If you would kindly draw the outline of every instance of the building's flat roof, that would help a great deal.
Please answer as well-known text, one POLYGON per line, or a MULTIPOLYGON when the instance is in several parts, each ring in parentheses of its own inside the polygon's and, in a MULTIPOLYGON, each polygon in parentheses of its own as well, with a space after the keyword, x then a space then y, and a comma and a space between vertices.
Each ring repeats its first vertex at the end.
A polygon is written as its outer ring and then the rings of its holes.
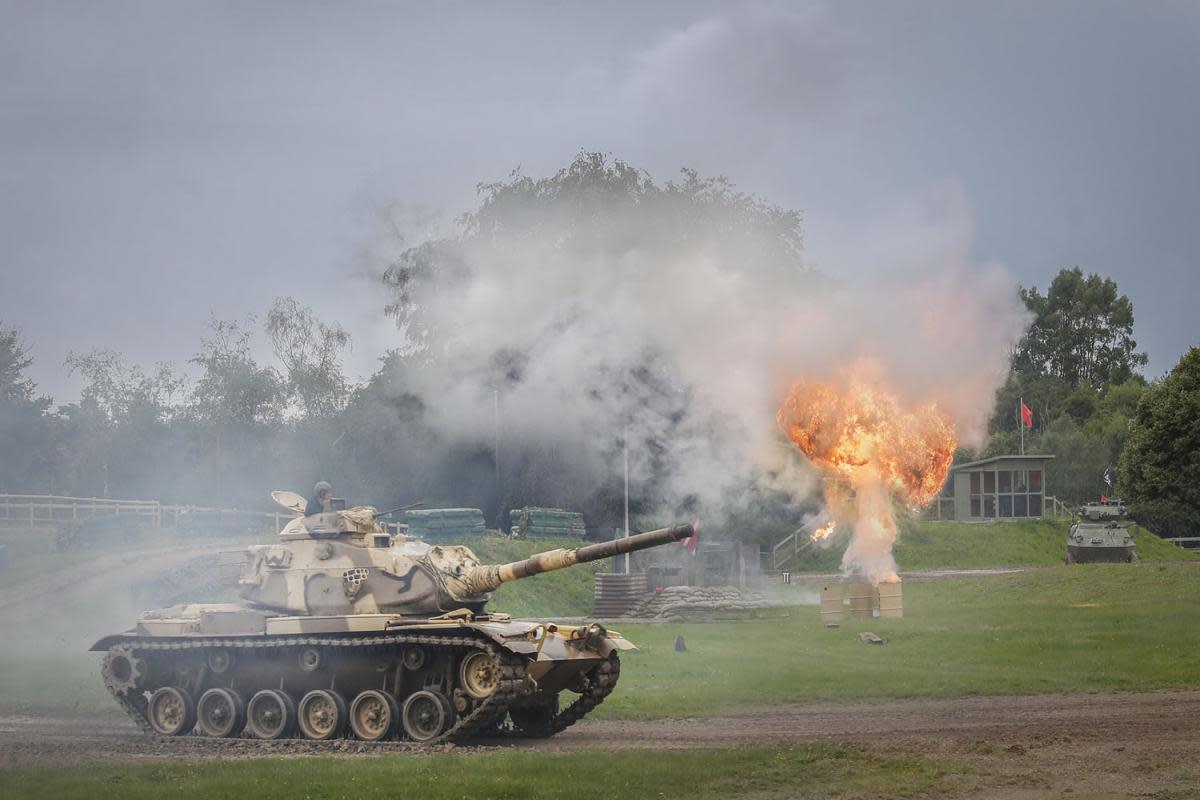
POLYGON ((973 467, 980 467, 1000 461, 1007 460, 1042 461, 1049 460, 1056 457, 1052 454, 1047 454, 1025 455, 1014 454, 1012 455, 1001 455, 953 466, 950 471, 973 467))

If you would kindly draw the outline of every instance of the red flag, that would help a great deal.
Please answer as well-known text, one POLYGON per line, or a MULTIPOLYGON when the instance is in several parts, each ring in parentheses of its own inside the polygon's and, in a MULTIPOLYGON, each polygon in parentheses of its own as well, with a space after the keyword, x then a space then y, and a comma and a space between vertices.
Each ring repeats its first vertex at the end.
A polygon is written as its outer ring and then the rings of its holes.
POLYGON ((1021 407, 1021 415, 1023 423, 1027 428, 1032 429, 1033 425, 1033 413, 1030 407, 1024 404, 1023 399, 1020 403, 1021 407))
POLYGON ((697 548, 698 531, 695 531, 691 537, 679 540, 679 543, 687 548, 691 556, 695 557, 697 548))

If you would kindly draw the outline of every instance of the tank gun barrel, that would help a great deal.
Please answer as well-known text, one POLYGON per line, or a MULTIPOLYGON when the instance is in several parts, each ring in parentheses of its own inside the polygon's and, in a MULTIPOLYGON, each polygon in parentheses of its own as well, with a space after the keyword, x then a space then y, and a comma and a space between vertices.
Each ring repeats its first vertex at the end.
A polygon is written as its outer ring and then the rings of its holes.
POLYGON ((524 560, 501 565, 483 565, 473 568, 462 577, 472 594, 481 594, 494 590, 504 583, 544 572, 565 568, 578 564, 680 541, 689 538, 696 533, 693 524, 682 524, 574 549, 558 549, 538 553, 524 560))

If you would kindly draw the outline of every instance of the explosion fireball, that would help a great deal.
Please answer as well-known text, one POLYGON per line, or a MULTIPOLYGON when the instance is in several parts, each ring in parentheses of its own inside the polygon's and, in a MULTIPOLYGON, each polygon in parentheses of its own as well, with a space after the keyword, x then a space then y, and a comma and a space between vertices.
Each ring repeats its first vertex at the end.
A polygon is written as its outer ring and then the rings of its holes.
POLYGON ((952 420, 932 402, 907 411, 896 396, 877 385, 853 375, 840 383, 800 380, 793 384, 777 414, 778 425, 803 453, 831 479, 825 482, 825 500, 832 522, 812 535, 813 541, 827 536, 842 522, 852 523, 853 536, 841 562, 844 570, 860 574, 874 583, 897 579, 892 549, 897 533, 893 497, 915 510, 933 501, 946 479, 957 442, 952 420))

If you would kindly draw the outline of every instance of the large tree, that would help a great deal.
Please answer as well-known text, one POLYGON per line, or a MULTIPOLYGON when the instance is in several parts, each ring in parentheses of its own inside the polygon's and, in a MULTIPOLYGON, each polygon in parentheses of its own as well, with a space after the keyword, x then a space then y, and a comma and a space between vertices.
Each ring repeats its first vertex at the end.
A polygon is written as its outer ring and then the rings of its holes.
POLYGON ((57 456, 54 420, 47 415, 51 402, 50 398, 37 395, 35 383, 24 372, 33 364, 18 331, 0 325, 0 455, 0 492, 45 491, 53 486, 57 456))
POLYGON ((1192 347, 1161 383, 1152 387, 1140 400, 1120 462, 1119 488, 1141 522, 1163 536, 1194 535, 1200 515, 1200 348, 1192 347))
POLYGON ((192 394, 191 409, 195 418, 202 422, 222 426, 250 426, 255 424, 276 422, 281 419, 286 399, 286 384, 274 367, 260 367, 253 357, 250 346, 251 330, 235 321, 213 320, 210 325, 211 335, 202 341, 202 350, 189 360, 203 369, 192 394))
POLYGON ((1138 375, 1147 361, 1147 355, 1137 352, 1137 344, 1133 337, 1134 316, 1132 303, 1126 295, 1119 294, 1115 281, 1095 274, 1084 275, 1079 267, 1059 271, 1044 296, 1036 287, 1021 290, 1021 298, 1033 316, 1030 328, 1019 344, 1013 360, 1014 371, 1026 379, 1048 376, 1061 380, 1071 387, 1086 385, 1098 390, 1109 384, 1125 382, 1138 375))
POLYGON ((289 393, 306 417, 315 418, 333 415, 344 407, 349 394, 349 387, 341 368, 341 352, 350 342, 350 335, 338 322, 328 324, 318 318, 312 309, 302 305, 292 297, 281 297, 276 299, 267 315, 265 326, 275 354, 285 369, 289 393))

